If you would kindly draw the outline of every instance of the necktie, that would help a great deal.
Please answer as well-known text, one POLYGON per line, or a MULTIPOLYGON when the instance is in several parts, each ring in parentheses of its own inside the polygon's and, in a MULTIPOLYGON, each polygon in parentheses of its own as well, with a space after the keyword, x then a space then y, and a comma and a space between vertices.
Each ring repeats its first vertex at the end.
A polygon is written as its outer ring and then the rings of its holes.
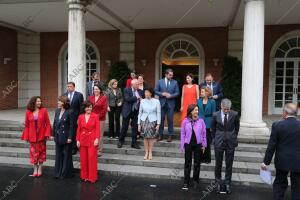
POLYGON ((168 89, 170 85, 170 81, 168 80, 167 80, 167 87, 168 89))
POLYGON ((224 120, 223 124, 224 122, 224 128, 226 132, 227 130, 227 123, 228 119, 227 118, 227 114, 225 114, 224 116, 224 120))
POLYGON ((72 101, 73 95, 73 91, 71 94, 70 92, 70 104, 72 101))
POLYGON ((93 92, 94 88, 94 84, 95 86, 94 81, 92 81, 92 95, 94 95, 94 90, 93 92))

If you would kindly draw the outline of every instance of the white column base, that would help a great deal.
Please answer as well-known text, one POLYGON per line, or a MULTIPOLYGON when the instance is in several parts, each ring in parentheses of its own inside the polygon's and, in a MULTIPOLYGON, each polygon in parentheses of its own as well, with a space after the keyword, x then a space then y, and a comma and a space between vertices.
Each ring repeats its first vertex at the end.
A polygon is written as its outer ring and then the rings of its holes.
POLYGON ((242 135, 260 136, 268 136, 270 135, 270 131, 265 122, 258 123, 254 123, 240 122, 240 127, 239 134, 242 135))

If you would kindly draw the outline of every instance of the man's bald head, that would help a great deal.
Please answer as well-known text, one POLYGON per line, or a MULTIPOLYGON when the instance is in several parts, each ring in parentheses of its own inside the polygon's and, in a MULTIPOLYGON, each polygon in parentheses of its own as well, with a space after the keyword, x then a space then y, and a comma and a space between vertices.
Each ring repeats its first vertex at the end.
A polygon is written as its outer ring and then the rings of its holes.
POLYGON ((292 103, 287 103, 286 105, 285 103, 284 109, 284 113, 289 116, 296 116, 298 111, 298 108, 296 104, 292 103))

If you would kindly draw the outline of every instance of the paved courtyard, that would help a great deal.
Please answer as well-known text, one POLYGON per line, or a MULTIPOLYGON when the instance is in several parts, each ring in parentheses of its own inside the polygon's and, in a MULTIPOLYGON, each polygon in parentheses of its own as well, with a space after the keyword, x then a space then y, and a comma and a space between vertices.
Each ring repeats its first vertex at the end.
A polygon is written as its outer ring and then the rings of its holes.
MULTIPOLYGON (((62 199, 79 200, 116 200, 120 199, 125 200, 178 200, 227 200, 272 200, 272 192, 271 188, 263 187, 237 186, 233 186, 231 195, 218 195, 212 190, 214 187, 213 183, 201 183, 199 188, 196 190, 183 191, 181 188, 183 182, 179 180, 167 180, 131 177, 127 176, 114 176, 102 173, 99 174, 99 181, 95 184, 83 183, 79 181, 79 175, 78 170, 74 179, 58 180, 52 178, 52 168, 45 169, 43 177, 37 179, 27 176, 32 170, 27 168, 2 167, 0 169, 0 186, 1 194, 0 199, 13 200, 41 199, 46 200, 57 200, 62 199)), ((286 199, 290 199, 290 194, 286 194, 286 199)))

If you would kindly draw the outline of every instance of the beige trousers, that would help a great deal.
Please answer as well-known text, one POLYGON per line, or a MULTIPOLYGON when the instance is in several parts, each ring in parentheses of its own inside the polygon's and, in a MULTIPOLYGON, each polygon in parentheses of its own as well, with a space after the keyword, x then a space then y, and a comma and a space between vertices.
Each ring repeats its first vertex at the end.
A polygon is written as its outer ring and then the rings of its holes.
POLYGON ((104 137, 105 122, 106 121, 100 121, 100 135, 99 148, 99 152, 102 153, 103 151, 104 137))

